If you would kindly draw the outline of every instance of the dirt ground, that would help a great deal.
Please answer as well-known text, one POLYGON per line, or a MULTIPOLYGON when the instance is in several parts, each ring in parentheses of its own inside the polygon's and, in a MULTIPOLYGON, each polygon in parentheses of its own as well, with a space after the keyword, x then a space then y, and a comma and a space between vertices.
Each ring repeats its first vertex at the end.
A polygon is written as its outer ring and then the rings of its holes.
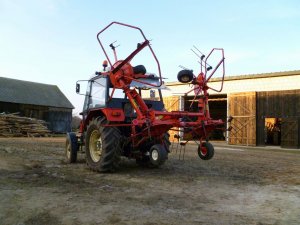
POLYGON ((79 163, 73 164, 67 164, 64 156, 64 138, 15 138, 13 139, 0 139, 0 224, 32 225, 37 224, 68 224, 72 225, 81 224, 142 224, 146 225, 165 224, 300 224, 300 150, 293 151, 238 147, 221 144, 217 144, 215 148, 215 156, 212 160, 204 161, 197 157, 195 144, 187 147, 184 161, 179 159, 179 152, 174 151, 169 155, 169 159, 161 168, 155 169, 142 168, 136 165, 135 160, 122 159, 122 168, 115 174, 100 174, 89 170, 85 164, 84 155, 79 157, 79 163))

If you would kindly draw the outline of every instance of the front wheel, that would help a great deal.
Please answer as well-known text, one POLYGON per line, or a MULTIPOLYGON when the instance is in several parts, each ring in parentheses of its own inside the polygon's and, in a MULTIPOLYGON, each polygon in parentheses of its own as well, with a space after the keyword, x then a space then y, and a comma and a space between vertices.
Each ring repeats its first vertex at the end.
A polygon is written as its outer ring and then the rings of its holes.
POLYGON ((77 152, 79 147, 78 144, 76 134, 72 132, 68 133, 67 134, 65 150, 65 153, 68 163, 75 163, 77 160, 77 152))
POLYGON ((204 142, 204 143, 201 144, 203 145, 199 145, 198 150, 198 156, 203 160, 210 160, 214 155, 214 148, 212 144, 208 142, 204 142))

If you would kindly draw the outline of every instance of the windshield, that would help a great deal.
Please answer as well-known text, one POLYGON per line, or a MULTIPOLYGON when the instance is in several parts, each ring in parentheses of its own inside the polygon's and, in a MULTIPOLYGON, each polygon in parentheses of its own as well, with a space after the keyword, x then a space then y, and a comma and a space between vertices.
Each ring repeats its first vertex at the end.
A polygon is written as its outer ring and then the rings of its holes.
POLYGON ((105 77, 100 77, 98 78, 90 81, 88 85, 86 93, 86 97, 83 110, 85 110, 93 108, 97 108, 105 106, 106 100, 106 94, 107 78, 105 77))

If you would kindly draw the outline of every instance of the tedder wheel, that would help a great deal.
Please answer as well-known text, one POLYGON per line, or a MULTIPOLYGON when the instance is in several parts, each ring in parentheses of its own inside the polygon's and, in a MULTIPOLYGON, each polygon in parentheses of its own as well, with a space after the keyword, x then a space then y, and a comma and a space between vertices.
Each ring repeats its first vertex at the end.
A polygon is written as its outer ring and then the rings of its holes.
POLYGON ((93 170, 101 172, 113 172, 118 168, 120 160, 120 155, 121 151, 120 144, 121 135, 119 129, 116 127, 108 126, 106 127, 102 125, 109 124, 105 118, 96 118, 91 120, 88 126, 86 134, 86 157, 87 165, 93 170))
POLYGON ((164 146, 160 145, 163 148, 165 148, 166 156, 164 161, 163 161, 158 165, 153 164, 151 160, 149 155, 145 155, 141 158, 137 158, 136 161, 136 163, 140 166, 144 167, 148 167, 152 168, 157 167, 163 164, 168 157, 169 156, 167 156, 170 150, 169 149, 171 143, 169 139, 170 136, 168 132, 164 134, 163 138, 164 146))
POLYGON ((77 161, 77 157, 78 145, 76 134, 72 132, 68 133, 67 134, 66 141, 65 152, 67 160, 70 163, 75 163, 77 161))
POLYGON ((193 80, 194 76, 192 71, 190 70, 185 69, 183 70, 182 70, 178 73, 177 78, 179 82, 183 83, 187 83, 193 80))
POLYGON ((168 157, 168 153, 164 146, 160 144, 156 144, 151 147, 149 153, 151 154, 149 155, 150 161, 150 165, 154 167, 158 167, 164 163, 168 157))
POLYGON ((212 144, 208 142, 204 142, 203 144, 202 142, 202 146, 199 145, 198 149, 198 153, 199 157, 203 160, 207 160, 211 159, 214 155, 214 148, 212 144))

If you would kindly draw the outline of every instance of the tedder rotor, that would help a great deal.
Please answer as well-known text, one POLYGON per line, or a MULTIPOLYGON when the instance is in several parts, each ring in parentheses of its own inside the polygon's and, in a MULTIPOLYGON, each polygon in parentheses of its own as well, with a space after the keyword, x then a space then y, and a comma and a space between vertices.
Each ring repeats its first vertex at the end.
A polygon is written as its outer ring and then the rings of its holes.
MULTIPOLYGON (((118 168, 121 156, 136 159, 137 164, 157 167, 163 164, 166 160, 170 151, 169 130, 184 131, 183 135, 175 135, 175 138, 180 139, 185 144, 192 140, 198 143, 197 149, 199 157, 204 160, 210 160, 214 154, 213 145, 209 143, 209 137, 212 131, 224 125, 223 120, 215 120, 211 118, 208 105, 208 90, 221 91, 222 87, 218 90, 209 87, 208 82, 218 69, 222 69, 222 85, 224 80, 224 50, 220 48, 213 48, 206 58, 203 54, 199 55, 201 72, 196 76, 191 70, 184 69, 179 72, 177 77, 180 82, 193 85, 193 89, 185 94, 194 91, 195 96, 192 103, 197 103, 197 112, 183 111, 166 111, 163 103, 162 92, 164 85, 159 62, 148 40, 140 28, 122 23, 112 22, 97 34, 97 38, 106 59, 103 63, 103 70, 95 73, 93 77, 87 81, 87 86, 79 133, 68 133, 66 143, 66 156, 70 163, 76 162, 78 152, 85 152, 87 164, 92 170, 101 172, 114 171, 118 168), (109 57, 101 38, 106 31, 115 25, 136 30, 142 35, 142 42, 137 43, 137 47, 124 59, 118 61, 115 43, 108 45, 112 50, 113 57, 109 57), (149 50, 157 66, 158 75, 147 73, 144 65, 132 65, 132 59, 145 48, 149 50), (213 52, 220 52, 221 58, 213 69, 207 62, 213 52), (159 94, 159 98, 149 98, 149 95, 143 96, 145 92, 149 93, 149 89, 155 89, 159 94)), ((76 92, 80 94, 80 81, 76 82, 76 92)))

